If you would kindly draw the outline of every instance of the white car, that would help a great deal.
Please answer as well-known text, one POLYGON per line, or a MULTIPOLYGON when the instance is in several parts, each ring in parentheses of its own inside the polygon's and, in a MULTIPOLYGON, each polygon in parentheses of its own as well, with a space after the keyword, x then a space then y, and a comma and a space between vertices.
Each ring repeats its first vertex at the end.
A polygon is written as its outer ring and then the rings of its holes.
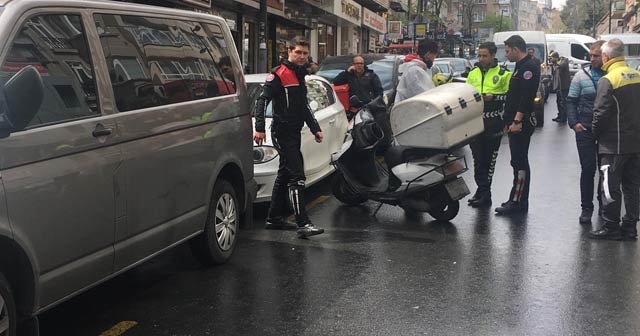
MULTIPOLYGON (((331 154, 338 151, 341 147, 345 140, 348 123, 344 108, 337 98, 330 82, 320 76, 310 75, 306 77, 309 105, 322 130, 324 138, 323 143, 316 143, 314 137, 306 125, 302 128, 302 141, 301 150, 303 157, 307 186, 314 184, 333 172, 334 168, 331 164, 331 154)), ((257 203, 270 201, 274 182, 277 175, 279 164, 279 156, 272 143, 270 128, 272 120, 272 106, 270 102, 266 110, 265 126, 267 134, 266 140, 262 146, 254 146, 254 177, 259 187, 255 201, 257 203)), ((251 97, 251 108, 255 108, 255 103, 262 90, 267 74, 254 74, 245 76, 248 90, 251 97)))

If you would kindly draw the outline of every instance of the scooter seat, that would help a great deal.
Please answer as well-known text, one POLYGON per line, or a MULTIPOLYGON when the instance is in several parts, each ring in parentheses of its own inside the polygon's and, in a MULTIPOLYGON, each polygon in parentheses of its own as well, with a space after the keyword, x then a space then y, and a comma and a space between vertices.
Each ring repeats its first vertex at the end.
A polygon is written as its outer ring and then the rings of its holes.
POLYGON ((403 163, 432 156, 441 153, 446 153, 446 150, 436 149, 420 148, 404 146, 391 146, 385 154, 385 161, 390 172, 393 167, 394 167, 403 163))

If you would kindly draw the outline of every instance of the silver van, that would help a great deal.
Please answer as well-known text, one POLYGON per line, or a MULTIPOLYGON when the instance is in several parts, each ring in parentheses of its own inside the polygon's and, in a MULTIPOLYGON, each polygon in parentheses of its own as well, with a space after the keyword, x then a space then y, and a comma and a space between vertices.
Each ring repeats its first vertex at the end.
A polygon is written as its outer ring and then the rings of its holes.
POLYGON ((116 2, 81 0, 0 0, 0 335, 14 336, 19 322, 38 325, 35 315, 172 247, 188 240, 196 257, 206 265, 224 263, 233 253, 241 220, 249 224, 256 187, 253 175, 251 120, 241 66, 230 31, 223 19, 206 14, 116 2))

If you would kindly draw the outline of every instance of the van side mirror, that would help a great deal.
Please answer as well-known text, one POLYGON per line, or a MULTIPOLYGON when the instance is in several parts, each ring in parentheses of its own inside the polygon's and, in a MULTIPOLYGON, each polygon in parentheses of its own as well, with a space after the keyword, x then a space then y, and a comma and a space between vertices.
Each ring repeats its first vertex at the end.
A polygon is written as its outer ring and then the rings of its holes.
POLYGON ((44 95, 44 87, 42 79, 36 68, 32 66, 28 66, 23 68, 8 80, 0 90, 2 103, 0 110, 0 137, 6 137, 12 132, 23 130, 29 123, 37 113, 41 105, 44 95))

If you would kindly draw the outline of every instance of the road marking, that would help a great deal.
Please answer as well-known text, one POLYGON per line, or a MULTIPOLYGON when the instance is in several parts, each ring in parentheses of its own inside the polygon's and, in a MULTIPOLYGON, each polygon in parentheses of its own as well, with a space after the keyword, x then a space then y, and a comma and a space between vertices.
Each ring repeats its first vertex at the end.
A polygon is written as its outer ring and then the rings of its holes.
MULTIPOLYGON (((318 197, 306 205, 305 209, 309 210, 317 206, 331 198, 331 196, 323 195, 318 197)), ((295 220, 295 216, 293 215, 292 215, 288 217, 288 220, 292 221, 295 220)))
POLYGON ((124 334, 124 333, 138 324, 138 322, 134 321, 123 321, 118 323, 108 330, 100 334, 99 336, 118 336, 124 334))

